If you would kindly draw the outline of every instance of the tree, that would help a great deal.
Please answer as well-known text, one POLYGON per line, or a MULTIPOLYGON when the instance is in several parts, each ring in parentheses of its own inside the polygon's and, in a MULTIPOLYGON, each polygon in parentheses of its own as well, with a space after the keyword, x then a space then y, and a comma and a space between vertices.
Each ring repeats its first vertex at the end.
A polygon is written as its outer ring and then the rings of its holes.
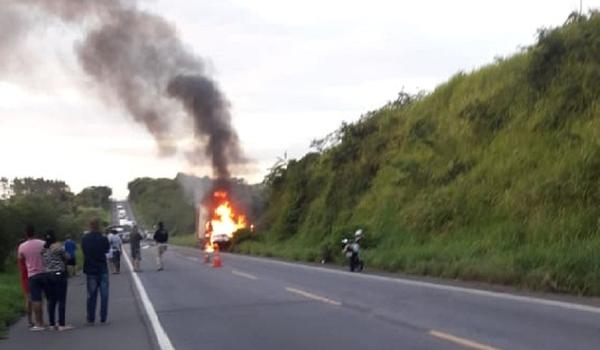
POLYGON ((108 210, 110 209, 110 197, 112 194, 112 189, 106 186, 94 186, 90 187, 86 187, 76 196, 77 204, 81 206, 88 207, 97 207, 102 208, 108 210))

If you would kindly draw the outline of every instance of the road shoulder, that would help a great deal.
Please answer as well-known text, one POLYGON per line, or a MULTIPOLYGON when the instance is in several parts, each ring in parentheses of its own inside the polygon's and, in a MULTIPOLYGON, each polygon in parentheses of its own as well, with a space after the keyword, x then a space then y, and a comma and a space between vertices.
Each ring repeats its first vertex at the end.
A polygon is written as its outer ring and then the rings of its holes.
MULTIPOLYGON (((56 349, 67 349, 76 346, 83 346, 88 350, 124 349, 133 350, 156 349, 156 343, 149 329, 132 284, 132 279, 125 267, 119 275, 110 275, 110 281, 108 323, 103 325, 98 323, 92 326, 86 325, 86 297, 85 274, 70 279, 67 302, 67 323, 72 324, 76 329, 63 332, 49 330, 40 332, 32 332, 27 329, 27 322, 25 316, 9 329, 8 339, 0 341, 0 348, 13 349, 33 349, 42 347, 49 350, 56 349)), ((44 311, 44 318, 47 322, 47 313, 44 311)))

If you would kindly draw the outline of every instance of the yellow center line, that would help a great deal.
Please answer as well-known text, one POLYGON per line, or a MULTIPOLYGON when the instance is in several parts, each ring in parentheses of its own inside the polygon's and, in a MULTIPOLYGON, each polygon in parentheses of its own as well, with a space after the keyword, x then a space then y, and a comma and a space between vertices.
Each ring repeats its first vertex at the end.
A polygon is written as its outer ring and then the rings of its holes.
POLYGON ((255 276, 250 274, 235 270, 232 270, 232 274, 243 277, 254 280, 259 279, 255 276))
POLYGON ((467 348, 475 349, 480 350, 500 350, 500 349, 487 345, 479 343, 475 341, 459 337, 446 333, 434 330, 430 330, 429 333, 431 336, 446 340, 463 346, 467 348))
POLYGON ((286 290, 293 293, 312 299, 320 301, 329 304, 337 306, 341 306, 342 304, 343 303, 333 300, 317 295, 301 290, 289 287, 287 287, 286 290))

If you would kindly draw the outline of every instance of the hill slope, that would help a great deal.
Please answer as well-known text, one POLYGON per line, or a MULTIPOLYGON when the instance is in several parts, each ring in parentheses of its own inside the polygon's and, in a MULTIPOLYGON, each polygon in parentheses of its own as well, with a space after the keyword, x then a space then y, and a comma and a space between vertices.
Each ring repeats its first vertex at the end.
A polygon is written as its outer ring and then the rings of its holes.
POLYGON ((339 240, 361 226, 367 233, 365 256, 368 265, 388 270, 521 285, 526 287, 586 294, 600 295, 600 13, 594 12, 582 17, 573 15, 561 28, 540 31, 537 43, 508 59, 501 59, 470 74, 459 73, 429 94, 415 97, 401 94, 397 100, 364 116, 356 123, 343 125, 334 133, 314 143, 317 152, 275 167, 266 179, 269 202, 257 226, 260 233, 254 241, 247 241, 236 248, 244 252, 309 260, 340 259, 339 240))

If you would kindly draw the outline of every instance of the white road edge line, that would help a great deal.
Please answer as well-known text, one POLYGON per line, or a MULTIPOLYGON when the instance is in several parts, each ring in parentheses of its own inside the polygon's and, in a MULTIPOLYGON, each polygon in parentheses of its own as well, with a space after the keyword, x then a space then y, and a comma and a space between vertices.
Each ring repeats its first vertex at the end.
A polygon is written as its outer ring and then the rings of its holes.
POLYGON ((286 290, 293 293, 298 294, 307 298, 312 299, 336 306, 341 306, 342 304, 343 303, 333 300, 317 295, 301 290, 289 287, 286 287, 286 290))
POLYGON ((232 274, 243 277, 254 280, 257 280, 258 278, 256 276, 246 273, 236 270, 231 270, 232 274))
POLYGON ((571 310, 600 314, 600 307, 561 301, 504 293, 464 287, 437 284, 430 282, 426 282, 407 279, 387 277, 383 276, 354 273, 338 270, 292 263, 269 259, 252 257, 245 255, 236 255, 238 256, 247 259, 276 264, 280 264, 310 270, 315 270, 335 274, 396 283, 415 287, 419 287, 456 292, 499 299, 528 303, 532 303, 541 305, 561 308, 571 310))
POLYGON ((451 334, 433 330, 430 330, 429 333, 431 336, 451 342, 455 343, 468 348, 480 350, 500 350, 500 349, 487 345, 479 343, 475 341, 468 339, 455 336, 451 334))
POLYGON ((160 350, 175 350, 168 336, 164 330, 159 320, 155 310, 137 274, 133 271, 133 267, 127 253, 123 251, 124 256, 135 285, 138 292, 147 315, 157 339, 160 350))

